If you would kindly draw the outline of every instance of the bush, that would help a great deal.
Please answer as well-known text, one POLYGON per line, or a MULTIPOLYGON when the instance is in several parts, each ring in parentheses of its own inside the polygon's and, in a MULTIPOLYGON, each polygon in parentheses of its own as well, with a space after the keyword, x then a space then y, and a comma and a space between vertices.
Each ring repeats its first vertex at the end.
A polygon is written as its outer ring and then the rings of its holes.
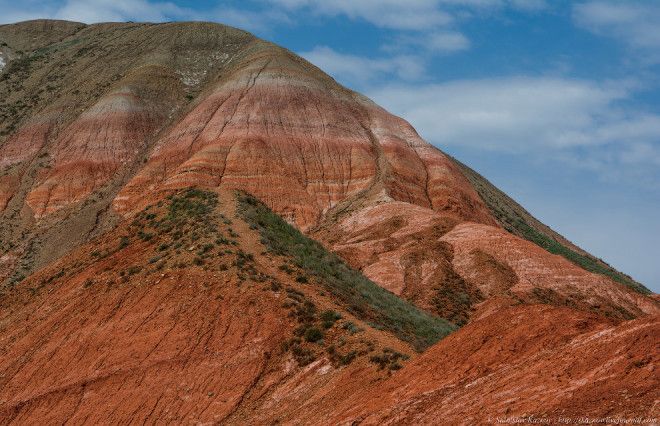
POLYGON ((128 237, 124 236, 123 235, 120 239, 119 248, 120 250, 126 247, 130 244, 130 240, 128 237))
POLYGON ((291 351, 299 365, 304 366, 309 364, 316 359, 315 354, 311 350, 302 348, 299 344, 295 344, 291 346, 291 351))
POLYGON ((362 331, 362 329, 357 326, 351 321, 348 321, 341 327, 346 330, 352 335, 362 331))
POLYGON ((194 219, 198 219, 208 215, 214 209, 217 204, 217 193, 191 188, 180 194, 171 196, 170 203, 168 209, 167 219, 179 223, 189 218, 194 219))
POLYGON ((139 266, 132 266, 128 268, 127 273, 128 275, 132 275, 136 274, 140 272, 142 268, 139 266))
POLYGON ((406 355, 400 353, 389 348, 384 348, 382 354, 378 355, 374 355, 370 357, 370 362, 378 365, 380 369, 388 368, 391 370, 397 370, 403 367, 399 362, 401 360, 407 360, 409 357, 406 355))
POLYGON ((152 239, 153 238, 153 234, 152 233, 148 233, 141 231, 138 232, 138 237, 144 241, 148 241, 152 239))
POLYGON ((309 342, 317 342, 323 339, 324 335, 322 331, 315 327, 312 327, 305 330, 304 336, 305 340, 309 342))
POLYGON ((323 327, 327 329, 331 328, 335 323, 337 321, 342 318, 341 315, 334 311, 330 310, 326 310, 320 314, 320 318, 323 322, 323 327))

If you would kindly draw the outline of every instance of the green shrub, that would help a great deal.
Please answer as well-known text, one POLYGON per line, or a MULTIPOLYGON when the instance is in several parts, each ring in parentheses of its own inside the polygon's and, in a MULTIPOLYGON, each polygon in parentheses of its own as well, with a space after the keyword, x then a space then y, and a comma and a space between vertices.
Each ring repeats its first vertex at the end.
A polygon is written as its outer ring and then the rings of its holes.
POLYGON ((370 362, 378 365, 379 369, 389 368, 391 370, 397 370, 403 367, 399 362, 399 361, 408 359, 408 356, 400 353, 389 348, 384 348, 382 354, 378 355, 374 355, 369 358, 370 362))
MULTIPOLYGON (((316 319, 316 307, 313 302, 307 300, 303 297, 297 296, 299 297, 292 297, 293 299, 299 301, 303 301, 295 309, 294 313, 300 323, 313 323, 316 319)), ((292 296, 292 292, 287 294, 291 297, 292 296)))
POLYGON ((330 310, 326 310, 320 314, 320 318, 323 322, 323 327, 327 329, 331 328, 335 323, 337 321, 342 318, 341 315, 334 311, 330 310))
POLYGON ((305 340, 309 342, 317 342, 323 339, 324 335, 322 331, 315 327, 312 327, 305 330, 304 336, 305 340))
POLYGON ((291 351, 299 365, 304 366, 309 364, 314 361, 316 357, 313 351, 306 349, 302 347, 298 344, 294 344, 291 348, 291 351))
POLYGON ((247 264, 253 262, 254 258, 254 257, 251 253, 247 253, 240 249, 237 252, 237 257, 235 263, 236 266, 240 269, 241 269, 245 268, 247 264))
POLYGON ((128 237, 124 236, 123 235, 120 239, 119 248, 120 250, 126 247, 130 244, 130 240, 128 237))
POLYGON ((209 191, 205 191, 193 188, 191 188, 179 194, 171 196, 168 210, 167 219, 179 223, 189 218, 194 219, 198 219, 208 215, 214 209, 217 204, 217 194, 209 191))
POLYGON ((345 354, 341 354, 333 344, 327 348, 330 360, 334 363, 338 363, 340 365, 347 365, 351 363, 358 355, 357 351, 352 350, 345 354))
POLYGON ((363 330, 357 326, 351 321, 347 321, 347 322, 343 324, 342 328, 348 331, 351 335, 359 332, 363 330))
POLYGON ((154 234, 141 231, 138 232, 138 237, 144 241, 148 241, 152 239, 154 234))
POLYGON ((140 272, 142 268, 139 266, 132 266, 128 268, 127 273, 128 275, 132 275, 136 274, 140 272))

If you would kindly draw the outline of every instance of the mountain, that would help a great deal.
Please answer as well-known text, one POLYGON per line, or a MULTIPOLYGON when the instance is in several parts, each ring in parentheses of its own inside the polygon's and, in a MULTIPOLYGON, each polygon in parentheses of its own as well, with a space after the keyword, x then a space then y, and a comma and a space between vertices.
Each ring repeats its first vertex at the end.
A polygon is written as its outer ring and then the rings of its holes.
POLYGON ((442 415, 456 423, 477 423, 496 416, 535 415, 654 416, 659 300, 643 286, 578 247, 537 220, 480 175, 421 139, 410 125, 361 95, 342 87, 322 71, 291 52, 239 30, 212 23, 94 24, 42 20, 0 26, 0 278, 3 282, 0 297, 0 418, 7 423, 117 422, 330 423, 428 423, 442 415))

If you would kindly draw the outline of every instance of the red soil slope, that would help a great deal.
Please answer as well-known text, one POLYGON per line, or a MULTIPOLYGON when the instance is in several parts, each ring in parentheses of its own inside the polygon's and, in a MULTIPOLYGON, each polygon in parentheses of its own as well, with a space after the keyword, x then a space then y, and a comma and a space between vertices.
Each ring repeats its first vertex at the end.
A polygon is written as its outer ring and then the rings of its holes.
POLYGON ((366 358, 387 347, 412 355, 412 348, 390 335, 374 329, 338 306, 331 297, 309 284, 296 283, 291 275, 279 268, 281 260, 264 254, 257 232, 250 230, 247 224, 234 218, 233 196, 228 196, 208 218, 199 216, 181 225, 188 233, 180 238, 175 230, 146 233, 151 214, 163 216, 163 209, 153 207, 136 222, 123 224, 112 233, 75 252, 20 284, 12 293, 2 295, 0 315, 0 423, 29 424, 82 423, 239 422, 246 408, 277 397, 275 393, 294 388, 301 382, 319 392, 332 381, 357 374, 374 381, 386 375, 366 358), (341 321, 329 325, 322 343, 295 343, 295 330, 300 324, 300 308, 305 307, 308 316, 310 303, 319 313, 330 308, 343 313, 341 321), (361 331, 352 334, 339 325, 351 320, 361 331), (355 350, 348 362, 337 358, 355 350), (332 353, 325 351, 331 345, 336 348, 332 353))
POLYGON ((659 360, 660 319, 657 315, 615 326, 599 317, 580 313, 570 309, 536 305, 512 307, 470 324, 442 341, 389 380, 364 389, 336 409, 331 421, 350 423, 356 421, 362 424, 473 424, 496 423, 499 418, 525 424, 533 423, 519 420, 531 417, 551 420, 550 424, 559 424, 561 418, 569 418, 576 422, 581 418, 601 419, 599 423, 613 424, 602 419, 648 419, 658 419, 660 412, 658 405, 660 376, 656 368, 659 360))
POLYGON ((216 211, 181 224, 186 233, 180 246, 176 230, 158 225, 168 207, 157 204, 105 236, 22 282, 13 293, 2 296, 0 319, 0 422, 17 424, 72 423, 187 423, 268 424, 272 423, 311 424, 395 423, 416 424, 479 424, 490 418, 525 415, 611 417, 656 416, 659 323, 656 315, 618 325, 598 315, 544 305, 516 305, 475 321, 418 355, 408 345, 345 311, 337 299, 312 284, 295 283, 291 275, 279 267, 283 259, 268 254, 256 231, 236 217, 231 195, 224 194, 216 211), (344 317, 325 332, 325 343, 303 343, 303 353, 289 350, 299 322, 297 296, 321 310, 333 309, 344 317), (411 356, 400 371, 380 369, 370 359, 391 349, 411 356), (355 335, 339 325, 349 320, 363 329, 355 335), (346 354, 355 349, 354 360, 339 362, 336 354, 346 354), (225 243, 204 249, 216 238, 225 243))
MULTIPOLYGON (((477 222, 490 232, 504 234, 454 162, 420 138, 409 125, 355 94, 342 89, 324 75, 311 72, 309 66, 271 46, 261 47, 241 58, 233 70, 172 129, 157 144, 146 166, 125 186, 113 202, 116 209, 128 213, 146 192, 198 185, 204 187, 239 188, 255 194, 281 215, 330 245, 374 281, 421 306, 461 324, 468 321, 475 305, 488 297, 512 294, 520 300, 565 304, 575 298, 583 309, 601 309, 618 318, 629 318, 659 310, 656 303, 610 279, 587 272, 511 234, 508 239, 524 248, 511 257, 499 256, 498 265, 512 271, 512 282, 500 291, 487 291, 482 280, 467 276, 466 269, 454 268, 452 252, 462 252, 461 241, 440 237, 458 223, 477 222), (524 283, 508 291, 522 277, 513 277, 524 272, 518 265, 541 264, 552 281, 523 278, 524 283), (410 224, 393 236, 393 222, 410 224)), ((488 241, 472 239, 471 250, 489 253, 488 241)), ((471 265, 482 276, 491 276, 493 272, 482 265, 471 265)), ((474 228, 465 227, 463 234, 474 228)))

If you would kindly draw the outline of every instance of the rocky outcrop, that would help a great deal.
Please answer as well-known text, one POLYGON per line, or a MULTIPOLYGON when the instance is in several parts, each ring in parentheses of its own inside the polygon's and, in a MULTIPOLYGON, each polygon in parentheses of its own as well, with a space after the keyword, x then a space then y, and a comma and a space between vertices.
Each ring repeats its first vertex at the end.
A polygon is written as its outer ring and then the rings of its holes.
POLYGON ((470 282, 488 296, 512 295, 524 301, 560 305, 599 312, 611 317, 622 319, 630 319, 647 314, 658 314, 658 306, 653 300, 627 287, 616 283, 601 275, 588 272, 560 256, 550 254, 534 244, 516 237, 501 229, 472 223, 462 223, 443 236, 442 240, 451 244, 454 248, 453 267, 466 281, 470 282), (503 289, 497 283, 489 282, 489 277, 496 278, 496 273, 483 264, 488 265, 490 260, 491 266, 496 264, 508 266, 515 275, 517 279, 503 289))
MULTIPOLYGON (((0 177, 0 212, 4 211, 9 201, 15 194, 21 184, 21 180, 32 162, 43 147, 56 124, 57 111, 37 116, 10 137, 6 141, 0 148, 0 169, 5 171, 0 177)), ((44 153, 40 159, 44 161, 43 166, 48 166, 48 154, 44 153)))

